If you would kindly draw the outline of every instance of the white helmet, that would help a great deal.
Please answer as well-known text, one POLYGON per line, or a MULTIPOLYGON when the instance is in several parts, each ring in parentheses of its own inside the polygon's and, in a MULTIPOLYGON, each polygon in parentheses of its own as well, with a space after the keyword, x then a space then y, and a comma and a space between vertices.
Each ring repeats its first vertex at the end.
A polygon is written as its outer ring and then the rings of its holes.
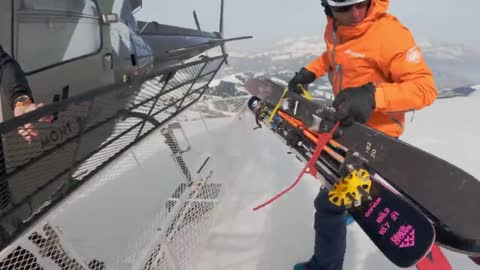
POLYGON ((368 0, 326 0, 328 6, 334 7, 338 7, 351 5, 366 1, 368 0))

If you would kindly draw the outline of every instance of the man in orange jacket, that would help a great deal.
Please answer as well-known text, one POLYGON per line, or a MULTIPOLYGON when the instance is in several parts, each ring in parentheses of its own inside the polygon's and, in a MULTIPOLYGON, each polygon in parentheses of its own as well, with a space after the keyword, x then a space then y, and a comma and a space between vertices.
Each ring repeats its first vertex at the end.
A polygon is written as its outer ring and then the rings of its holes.
MULTIPOLYGON (((389 0, 322 0, 328 22, 325 30, 326 52, 296 73, 289 83, 289 90, 301 93, 298 84, 308 85, 327 73, 332 86, 335 97, 333 105, 336 110, 334 119, 346 124, 357 121, 394 137, 398 137, 404 132, 405 112, 418 110, 432 104, 436 98, 437 94, 432 72, 423 59, 421 51, 416 45, 410 31, 393 16, 387 13, 389 0)), ((314 254, 308 262, 297 264, 295 270, 341 270, 346 247, 345 210, 328 202, 328 191, 322 188, 314 202, 316 211, 314 228, 316 232, 314 254)))

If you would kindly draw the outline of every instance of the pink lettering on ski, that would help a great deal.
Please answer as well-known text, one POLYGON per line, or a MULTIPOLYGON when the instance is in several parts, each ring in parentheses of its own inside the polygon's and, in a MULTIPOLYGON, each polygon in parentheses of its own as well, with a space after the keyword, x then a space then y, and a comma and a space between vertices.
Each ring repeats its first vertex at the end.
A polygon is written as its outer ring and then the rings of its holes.
POLYGON ((415 230, 411 225, 407 225, 407 226, 402 225, 396 233, 391 237, 391 241, 396 245, 401 248, 406 248, 415 246, 415 230))
POLYGON ((382 212, 379 213, 376 222, 377 220, 377 223, 381 224, 383 222, 390 212, 390 209, 389 208, 385 208, 382 212))
POLYGON ((405 238, 400 246, 400 248, 404 248, 411 247, 415 246, 415 229, 412 229, 405 238))
POLYGON ((390 224, 387 222, 383 224, 380 229, 379 234, 383 236, 386 234, 390 227, 390 224))
POLYGON ((390 216, 390 218, 394 221, 395 221, 399 218, 400 214, 396 211, 393 211, 390 216))
POLYGON ((372 214, 375 209, 380 203, 383 200, 381 199, 383 198, 379 197, 374 201, 376 202, 371 203, 371 204, 368 211, 365 213, 365 217, 367 217, 367 218, 372 214))

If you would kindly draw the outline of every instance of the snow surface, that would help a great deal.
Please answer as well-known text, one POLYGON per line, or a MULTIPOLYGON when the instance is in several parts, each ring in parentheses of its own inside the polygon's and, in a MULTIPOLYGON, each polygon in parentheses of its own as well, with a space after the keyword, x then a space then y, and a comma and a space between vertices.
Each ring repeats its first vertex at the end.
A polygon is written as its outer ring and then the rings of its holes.
MULTIPOLYGON (((319 181, 309 176, 305 176, 297 187, 272 205, 255 212, 252 208, 265 201, 288 186, 299 173, 303 165, 293 156, 287 154, 288 148, 284 145, 266 129, 252 131, 252 120, 247 117, 232 126, 232 132, 242 139, 242 144, 230 146, 237 149, 238 156, 245 157, 240 165, 236 164, 231 195, 225 201, 216 226, 212 231, 204 259, 197 269, 246 269, 291 269, 295 263, 309 259, 312 254, 314 234, 313 227, 313 201, 320 185, 319 181)), ((475 118, 475 107, 469 108, 480 102, 480 94, 470 98, 459 98, 440 100, 430 107, 416 113, 414 121, 409 123, 406 134, 401 139, 426 150, 460 166, 478 178, 480 173, 476 156, 480 149, 480 143, 475 140, 480 134, 480 127, 474 124, 475 118)), ((343 270, 360 269, 399 269, 385 258, 357 225, 348 226, 347 252, 343 270)), ((466 256, 443 249, 454 269, 470 270, 479 269, 466 256)))
MULTIPOLYGON (((304 165, 292 155, 287 154, 289 149, 266 128, 254 130, 255 124, 251 112, 245 112, 236 117, 182 123, 193 149, 185 154, 185 162, 193 168, 198 168, 204 157, 204 153, 210 153, 212 157, 211 168, 215 170, 215 178, 228 187, 215 216, 215 222, 201 251, 195 270, 256 270, 291 269, 296 262, 307 260, 312 255, 314 235, 313 226, 313 201, 320 186, 319 180, 306 175, 296 188, 273 204, 255 212, 252 208, 265 201, 291 184, 304 165)), ((86 259, 98 258, 106 262, 107 269, 131 269, 153 232, 157 230, 165 208, 164 200, 171 195, 182 175, 178 172, 161 135, 156 131, 139 145, 128 151, 76 192, 72 198, 48 217, 51 223, 61 227, 65 239, 86 259)), ((478 162, 480 127, 475 119, 479 113, 480 94, 475 93, 468 97, 438 100, 431 106, 415 113, 411 122, 412 114, 408 115, 406 133, 401 139, 439 156, 461 167, 480 179, 480 169, 478 162)), ((348 226, 347 252, 343 270, 399 269, 384 257, 357 225, 348 226)), ((479 269, 467 257, 444 249, 454 269, 470 270, 479 269)))
MULTIPOLYGON (((480 168, 478 165, 478 155, 480 148, 480 126, 477 119, 479 113, 480 95, 479 91, 476 91, 467 97, 460 97, 445 99, 438 99, 433 105, 415 113, 409 113, 406 118, 406 131, 404 135, 401 139, 421 148, 446 160, 462 168, 466 171, 480 179, 480 168)), ((480 85, 473 88, 480 89, 480 85)))

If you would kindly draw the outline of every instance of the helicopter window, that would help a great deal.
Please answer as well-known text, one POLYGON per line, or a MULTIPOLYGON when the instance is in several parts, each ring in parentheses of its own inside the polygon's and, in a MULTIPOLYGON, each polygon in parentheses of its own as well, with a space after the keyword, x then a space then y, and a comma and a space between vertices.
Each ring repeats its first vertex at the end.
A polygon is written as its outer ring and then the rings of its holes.
POLYGON ((15 41, 16 56, 17 60, 28 73, 51 66, 60 64, 80 57, 92 54, 99 51, 101 47, 101 26, 96 4, 94 0, 19 0, 16 12, 16 23, 17 29, 15 41))
POLYGON ((19 9, 21 10, 42 11, 40 10, 49 11, 66 12, 79 14, 88 15, 98 16, 98 12, 94 1, 88 0, 84 1, 66 0, 19 0, 19 9))

